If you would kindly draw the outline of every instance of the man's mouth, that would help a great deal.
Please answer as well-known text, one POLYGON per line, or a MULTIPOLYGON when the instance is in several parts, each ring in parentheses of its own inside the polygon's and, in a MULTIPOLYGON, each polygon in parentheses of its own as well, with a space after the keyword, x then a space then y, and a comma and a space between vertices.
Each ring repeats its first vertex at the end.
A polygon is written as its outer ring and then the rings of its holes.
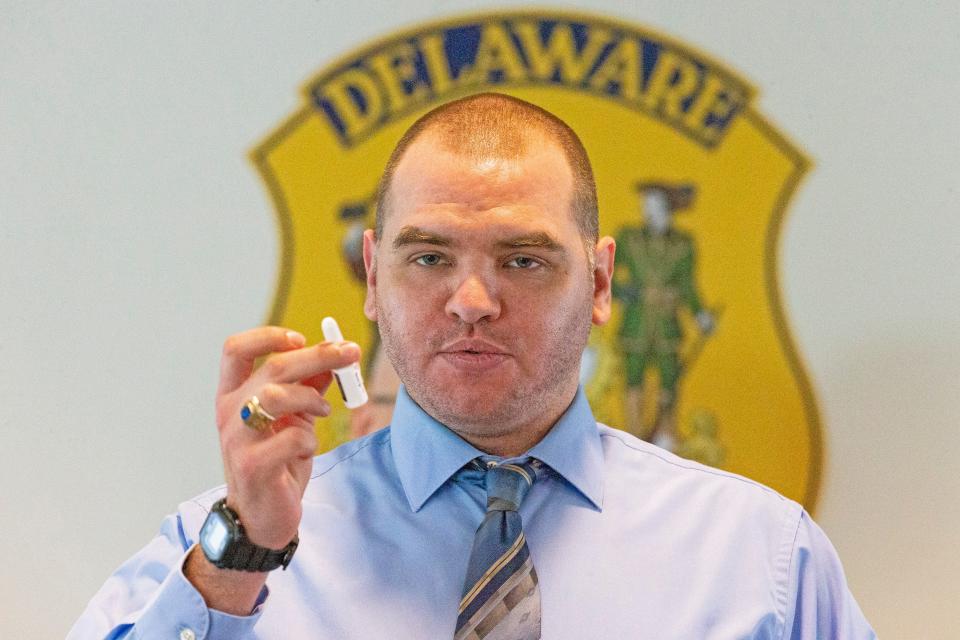
POLYGON ((439 354, 442 359, 454 368, 461 371, 472 373, 479 373, 493 368, 508 360, 511 356, 505 349, 494 343, 477 339, 461 339, 443 346, 440 350, 439 354))
POLYGON ((441 347, 440 352, 445 353, 487 354, 496 355, 509 355, 506 349, 493 342, 482 339, 474 338, 465 338, 456 340, 441 347))

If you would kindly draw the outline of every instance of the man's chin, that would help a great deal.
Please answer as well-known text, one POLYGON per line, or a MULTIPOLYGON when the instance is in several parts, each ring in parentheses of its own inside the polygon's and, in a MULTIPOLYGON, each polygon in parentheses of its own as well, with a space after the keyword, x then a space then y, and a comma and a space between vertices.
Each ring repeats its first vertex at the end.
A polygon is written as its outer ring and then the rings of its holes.
POLYGON ((486 431, 497 431, 497 425, 516 420, 519 416, 518 399, 503 390, 492 390, 488 388, 475 388, 471 386, 451 385, 434 389, 422 394, 422 401, 417 401, 425 410, 442 423, 452 427, 467 427, 471 425, 482 425, 486 431))

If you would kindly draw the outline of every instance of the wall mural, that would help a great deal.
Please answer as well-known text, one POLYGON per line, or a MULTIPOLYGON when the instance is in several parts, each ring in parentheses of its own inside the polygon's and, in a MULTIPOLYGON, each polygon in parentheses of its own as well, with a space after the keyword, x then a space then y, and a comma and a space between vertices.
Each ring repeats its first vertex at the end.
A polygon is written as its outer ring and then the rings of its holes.
POLYGON ((313 341, 321 341, 320 318, 335 315, 347 336, 366 349, 365 374, 372 402, 350 414, 334 399, 335 415, 317 428, 325 449, 388 424, 398 380, 379 348, 376 328, 362 314, 364 268, 360 251, 362 230, 373 224, 375 185, 396 140, 417 117, 443 102, 481 91, 500 91, 540 105, 568 122, 582 138, 595 168, 603 234, 618 239, 614 320, 593 332, 580 375, 597 418, 687 457, 755 479, 814 509, 823 455, 817 405, 789 332, 778 283, 777 245, 786 208, 810 162, 753 107, 756 90, 731 70, 687 44, 644 27, 601 17, 540 9, 465 16, 413 27, 361 46, 325 68, 303 87, 304 104, 251 153, 275 204, 283 249, 270 323, 296 328, 313 341))

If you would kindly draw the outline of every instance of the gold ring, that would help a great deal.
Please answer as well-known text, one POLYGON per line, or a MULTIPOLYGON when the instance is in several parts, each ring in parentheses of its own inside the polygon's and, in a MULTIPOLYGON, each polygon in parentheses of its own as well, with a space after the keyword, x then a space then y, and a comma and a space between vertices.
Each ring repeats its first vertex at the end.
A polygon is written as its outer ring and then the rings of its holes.
POLYGON ((244 405, 240 413, 242 420, 246 426, 257 431, 263 431, 277 419, 273 416, 262 407, 257 396, 252 396, 244 405))

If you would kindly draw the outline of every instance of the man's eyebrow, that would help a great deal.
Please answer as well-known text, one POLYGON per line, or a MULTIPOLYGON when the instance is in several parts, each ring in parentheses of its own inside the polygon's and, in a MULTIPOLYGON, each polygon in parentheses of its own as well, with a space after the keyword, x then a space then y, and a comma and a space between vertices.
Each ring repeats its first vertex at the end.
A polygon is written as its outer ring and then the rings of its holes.
MULTIPOLYGON (((566 249, 548 233, 542 231, 538 231, 519 235, 500 240, 495 243, 498 248, 512 249, 525 248, 537 248, 556 253, 566 253, 566 249)), ((413 226, 404 226, 398 233, 392 243, 393 249, 397 250, 407 245, 414 244, 425 244, 444 247, 453 245, 453 241, 448 237, 427 231, 419 227, 413 226)))
POLYGON ((503 248, 538 248, 553 252, 565 253, 564 247, 556 240, 552 236, 545 232, 532 232, 532 233, 516 236, 503 240, 497 242, 497 246, 503 248))
POLYGON ((393 241, 392 245, 394 250, 410 244, 426 244, 440 246, 448 246, 452 244, 451 240, 443 236, 428 232, 418 227, 412 226, 405 226, 399 232, 393 241))

